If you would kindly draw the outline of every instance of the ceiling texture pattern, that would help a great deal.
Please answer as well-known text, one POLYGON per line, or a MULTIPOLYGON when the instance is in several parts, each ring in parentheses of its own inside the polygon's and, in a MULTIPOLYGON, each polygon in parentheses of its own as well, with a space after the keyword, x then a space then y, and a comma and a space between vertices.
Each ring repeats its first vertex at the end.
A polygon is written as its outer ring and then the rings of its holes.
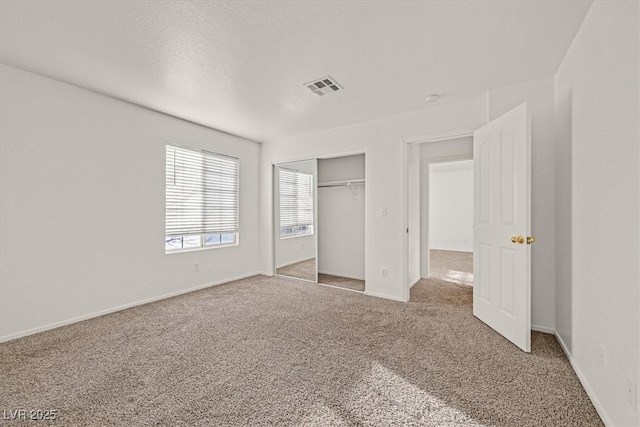
POLYGON ((313 2, 261 2, 53 1, 1 1, 0 60, 4 63, 96 91, 204 125, 265 143, 278 138, 429 108, 424 97, 433 93, 441 95, 439 104, 476 96, 490 89, 551 76, 555 72, 591 5, 591 1, 543 1, 313 2), (330 74, 345 88, 328 96, 317 96, 302 84, 330 74))

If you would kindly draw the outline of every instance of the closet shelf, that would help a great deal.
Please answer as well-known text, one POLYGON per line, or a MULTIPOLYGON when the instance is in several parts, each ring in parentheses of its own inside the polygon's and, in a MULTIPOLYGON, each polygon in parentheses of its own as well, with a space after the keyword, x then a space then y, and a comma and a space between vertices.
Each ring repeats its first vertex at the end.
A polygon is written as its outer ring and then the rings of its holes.
POLYGON ((346 186, 361 185, 365 185, 365 179, 351 179, 353 180, 332 181, 324 182, 320 182, 318 183, 318 187, 329 187, 346 186))

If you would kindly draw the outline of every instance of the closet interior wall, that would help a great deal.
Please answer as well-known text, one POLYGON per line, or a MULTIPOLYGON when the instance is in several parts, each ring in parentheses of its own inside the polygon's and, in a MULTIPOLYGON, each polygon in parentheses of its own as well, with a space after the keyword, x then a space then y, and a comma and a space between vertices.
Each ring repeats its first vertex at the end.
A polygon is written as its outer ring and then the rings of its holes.
POLYGON ((365 154, 359 154, 318 160, 318 272, 321 273, 361 280, 365 280, 365 154))

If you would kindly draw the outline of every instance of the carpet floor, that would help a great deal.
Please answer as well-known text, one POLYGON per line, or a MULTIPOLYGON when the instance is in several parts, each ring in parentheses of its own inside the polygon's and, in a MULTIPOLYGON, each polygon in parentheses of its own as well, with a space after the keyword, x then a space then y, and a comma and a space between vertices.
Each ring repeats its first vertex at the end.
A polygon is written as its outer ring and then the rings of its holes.
MULTIPOLYGON (((360 426, 601 426, 601 421, 553 335, 532 333, 532 354, 525 354, 471 315, 471 287, 424 279, 412 288, 410 303, 396 302, 278 277, 257 276, 141 306, 0 344, 0 410, 31 409, 58 409, 58 420, 51 425, 78 426, 214 426, 259 425, 360 426)), ((15 422, 22 427, 30 422, 15 422)))

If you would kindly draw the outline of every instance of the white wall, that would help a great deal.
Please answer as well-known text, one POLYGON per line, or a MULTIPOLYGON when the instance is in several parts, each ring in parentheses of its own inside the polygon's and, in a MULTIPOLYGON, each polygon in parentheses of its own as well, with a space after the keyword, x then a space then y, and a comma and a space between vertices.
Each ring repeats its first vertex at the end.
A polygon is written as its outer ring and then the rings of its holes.
MULTIPOLYGON (((365 201, 366 185, 355 185, 351 187, 342 186, 318 187, 318 272, 363 280, 365 276, 365 201)), ((365 179, 365 154, 359 155, 318 160, 318 182, 323 183, 359 179, 365 179)))
MULTIPOLYGON (((556 286, 555 299, 555 326, 556 332, 569 352, 572 352, 572 288, 572 238, 571 234, 572 224, 571 180, 572 170, 571 160, 572 140, 572 125, 571 121, 572 107, 571 90, 556 84, 555 91, 556 146, 555 150, 556 182, 556 202, 554 215, 556 232, 555 239, 555 250, 556 254, 555 277, 556 286)), ((561 75, 560 71, 557 76, 561 75)))
POLYGON ((318 160, 318 181, 321 183, 349 180, 366 179, 366 165, 365 154, 357 154, 354 155, 334 157, 318 160))
POLYGON ((316 257, 316 234, 314 231, 314 234, 284 238, 277 238, 277 255, 276 264, 277 268, 290 265, 299 262, 311 259, 316 257))
POLYGON ((365 279, 365 186, 359 185, 352 188, 346 186, 318 188, 318 272, 323 273, 363 280, 365 279))
POLYGON ((429 197, 430 198, 429 227, 430 249, 473 252, 473 160, 468 161, 441 163, 431 165, 429 197))
POLYGON ((422 160, 423 165, 433 163, 462 159, 473 159, 473 140, 472 136, 463 136, 449 139, 433 141, 421 144, 421 151, 420 155, 422 160))
POLYGON ((565 245, 560 245, 558 262, 571 267, 570 275, 562 269, 558 269, 558 331, 563 339, 571 342, 570 352, 574 366, 607 424, 618 426, 636 426, 640 424, 638 413, 626 400, 626 380, 640 381, 640 312, 640 251, 638 237, 640 233, 640 103, 639 34, 640 6, 638 2, 598 2, 593 4, 555 77, 559 156, 558 168, 570 170, 572 175, 560 174, 559 187, 565 196, 568 184, 571 189, 571 214, 560 211, 558 227, 572 223, 571 231, 562 230, 562 238, 571 237, 570 251, 565 245), (600 345, 605 349, 605 366, 600 365, 600 345), (563 313, 570 313, 571 318, 565 319, 563 313))
POLYGON ((140 302, 258 272, 263 264, 259 259, 259 144, 183 121, 85 90, 1 64, 0 131, 1 176, 0 225, 0 339, 4 340, 140 302), (165 142, 177 143, 240 157, 240 246, 166 255, 164 245, 165 142), (193 262, 200 262, 200 272, 193 272, 193 262))

